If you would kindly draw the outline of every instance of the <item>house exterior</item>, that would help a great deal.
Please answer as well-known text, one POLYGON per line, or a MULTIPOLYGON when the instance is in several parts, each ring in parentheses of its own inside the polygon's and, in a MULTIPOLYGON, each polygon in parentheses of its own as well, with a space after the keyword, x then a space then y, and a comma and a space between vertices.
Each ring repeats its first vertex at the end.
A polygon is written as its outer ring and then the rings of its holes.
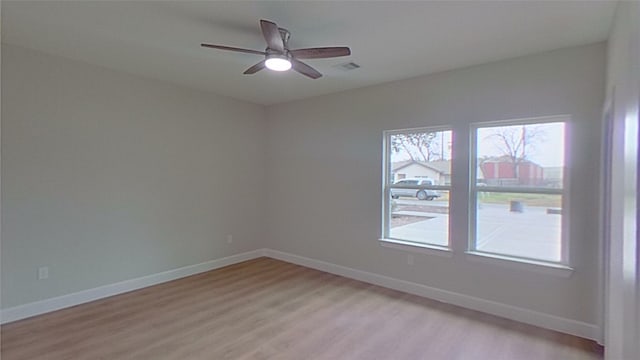
POLYGON ((485 183, 490 186, 495 185, 537 185, 543 185, 545 181, 544 174, 544 169, 539 165, 533 162, 526 160, 522 161, 517 164, 517 173, 516 167, 508 156, 486 159, 482 160, 479 166, 485 183))
POLYGON ((392 178, 394 182, 407 178, 428 178, 433 179, 435 185, 449 185, 451 181, 451 162, 448 160, 442 160, 426 162, 411 160, 392 163, 392 178))

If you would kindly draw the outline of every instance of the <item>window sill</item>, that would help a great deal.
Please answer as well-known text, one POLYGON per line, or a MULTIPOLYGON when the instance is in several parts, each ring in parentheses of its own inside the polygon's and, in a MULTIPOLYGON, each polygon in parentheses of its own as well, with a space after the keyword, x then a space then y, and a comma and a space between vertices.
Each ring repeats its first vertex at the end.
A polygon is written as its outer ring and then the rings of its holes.
POLYGON ((466 255, 469 260, 482 263, 499 265, 511 268, 535 272, 563 277, 570 277, 575 269, 565 265, 525 259, 511 257, 473 251, 467 251, 466 255))
POLYGON ((436 245, 420 244, 398 240, 392 239, 387 239, 383 238, 379 240, 381 246, 411 252, 415 252, 425 254, 451 258, 453 255, 452 251, 449 248, 437 246, 436 245))

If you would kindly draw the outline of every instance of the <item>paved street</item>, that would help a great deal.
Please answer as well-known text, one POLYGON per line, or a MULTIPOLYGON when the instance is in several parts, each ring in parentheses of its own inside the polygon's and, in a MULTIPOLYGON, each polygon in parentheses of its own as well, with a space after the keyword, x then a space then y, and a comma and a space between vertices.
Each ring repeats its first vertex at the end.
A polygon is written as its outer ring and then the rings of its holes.
MULTIPOLYGON (((527 206, 523 213, 509 212, 509 205, 491 204, 483 204, 478 211, 478 250, 553 261, 560 261, 561 249, 560 237, 561 229, 561 215, 546 214, 547 208, 527 206)), ((408 215, 420 215, 425 216, 426 220, 392 228, 389 233, 392 238, 407 240, 420 243, 426 243, 440 245, 447 245, 448 215, 429 212, 418 212, 399 212, 408 215)), ((446 206, 446 202, 432 201, 425 205, 446 206)), ((410 203, 414 200, 405 200, 410 203)))

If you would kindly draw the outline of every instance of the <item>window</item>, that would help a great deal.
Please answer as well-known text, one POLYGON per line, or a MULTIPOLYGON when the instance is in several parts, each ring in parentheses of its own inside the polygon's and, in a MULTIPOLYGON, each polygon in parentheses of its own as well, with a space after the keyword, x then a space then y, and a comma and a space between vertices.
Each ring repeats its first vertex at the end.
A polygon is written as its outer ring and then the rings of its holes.
POLYGON ((444 249, 449 247, 449 198, 450 190, 452 133, 451 129, 435 128, 423 128, 406 130, 385 132, 383 208, 383 241, 427 247, 434 247, 444 249))
POLYGON ((564 264, 568 263, 567 245, 564 222, 566 218, 565 160, 565 122, 558 118, 554 118, 549 121, 524 121, 501 123, 481 124, 472 128, 471 163, 470 222, 471 241, 470 245, 471 251, 516 258, 564 264))

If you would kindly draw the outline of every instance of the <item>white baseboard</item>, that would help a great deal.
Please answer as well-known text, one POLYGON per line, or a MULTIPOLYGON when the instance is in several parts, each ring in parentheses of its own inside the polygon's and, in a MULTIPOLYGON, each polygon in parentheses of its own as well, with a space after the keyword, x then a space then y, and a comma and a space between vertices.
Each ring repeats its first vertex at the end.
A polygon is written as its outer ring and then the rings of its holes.
POLYGON ((119 294, 135 290, 173 280, 264 256, 292 263, 330 273, 439 301, 529 324, 602 342, 599 328, 595 325, 488 300, 448 291, 355 269, 305 257, 269 249, 260 249, 244 253, 129 280, 18 306, 1 310, 0 323, 7 323, 119 294))
POLYGON ((435 288, 420 284, 397 279, 309 258, 269 249, 264 249, 264 256, 292 263, 330 273, 365 282, 451 304, 532 325, 581 337, 601 342, 599 329, 596 325, 531 310, 462 294, 435 288))
POLYGON ((237 263, 264 256, 264 250, 256 250, 226 257, 146 276, 85 290, 70 294, 43 300, 22 305, 5 309, 1 311, 0 320, 2 324, 69 307, 96 300, 123 293, 170 281, 219 268, 237 263))

